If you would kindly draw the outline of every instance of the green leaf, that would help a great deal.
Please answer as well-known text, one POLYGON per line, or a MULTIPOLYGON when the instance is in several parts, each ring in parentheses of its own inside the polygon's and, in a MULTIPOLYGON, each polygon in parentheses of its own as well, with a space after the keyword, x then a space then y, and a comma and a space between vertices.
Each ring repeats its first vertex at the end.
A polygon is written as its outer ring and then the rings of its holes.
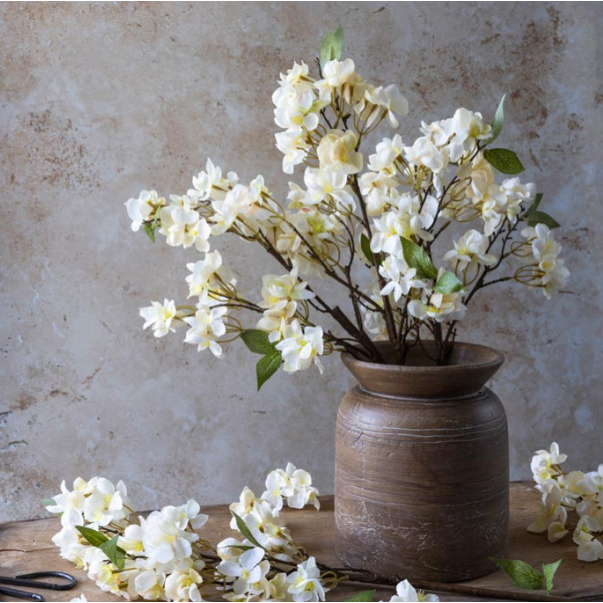
POLYGON ((434 291, 439 293, 446 294, 455 293, 465 291, 465 288, 461 281, 457 278, 455 274, 449 271, 445 271, 442 275, 438 280, 434 288, 434 291))
POLYGON ((347 599, 348 602, 372 602, 377 591, 373 590, 369 590, 360 592, 347 599))
POLYGON ((438 272, 431 260, 429 254, 420 246, 408 239, 401 237, 402 246, 404 258, 409 267, 417 269, 417 275, 421 278, 427 278, 431 280, 436 280, 437 278, 438 272))
POLYGON ((159 206, 156 210, 155 215, 153 220, 149 222, 145 222, 143 225, 144 230, 154 244, 155 240, 155 231, 159 225, 158 223, 160 215, 160 210, 159 206))
POLYGON ((334 32, 328 32, 325 36, 322 43, 320 53, 320 65, 323 69, 327 62, 335 59, 340 60, 344 49, 345 43, 343 31, 341 26, 334 32))
POLYGON ((369 238, 365 234, 361 234, 361 248, 365 256, 369 263, 369 264, 374 265, 374 256, 372 251, 371 251, 369 238))
POLYGON ((515 560, 491 558, 511 579, 516 587, 528 590, 537 590, 542 588, 545 579, 542 573, 523 561, 519 560, 515 560))
POLYGON ((553 579, 559 567, 562 562, 562 559, 560 559, 553 563, 547 564, 543 564, 542 568, 545 579, 545 584, 548 595, 553 589, 553 579))
POLYGON ((50 498, 51 499, 45 499, 41 500, 41 504, 45 507, 51 506, 55 506, 56 505, 56 501, 54 499, 50 498))
POLYGON ((125 565, 126 552, 120 547, 117 544, 119 536, 116 535, 99 547, 109 559, 118 569, 123 570, 125 565))
POLYGON ((262 386, 279 368, 282 362, 282 357, 279 351, 275 350, 268 354, 259 360, 256 366, 257 386, 259 392, 262 386))
POLYGON ((518 174, 524 171, 525 169, 515 152, 507 149, 499 148, 495 148, 493 149, 486 149, 483 154, 485 159, 496 169, 502 173, 512 175, 518 174))
POLYGON ((543 193, 537 193, 534 201, 530 208, 528 213, 532 211, 536 211, 538 208, 543 197, 543 193))
POLYGON ((246 551, 255 548, 254 546, 246 545, 240 545, 236 544, 238 545, 227 545, 223 548, 236 548, 237 550, 246 551))
POLYGON ((145 232, 153 243, 155 242, 155 233, 156 225, 154 221, 152 222, 144 222, 143 227, 145 232))
POLYGON ((231 513, 235 519, 239 532, 250 542, 255 546, 260 548, 265 549, 262 545, 261 546, 251 533, 249 529, 243 520, 238 514, 231 510, 231 513))
POLYGON ((88 543, 95 547, 99 548, 105 543, 109 541, 109 538, 103 533, 93 529, 82 526, 76 526, 76 528, 80 533, 84 537, 88 543))
POLYGON ((504 102, 506 95, 505 93, 502 98, 500 102, 496 111, 492 125, 491 136, 485 141, 485 145, 494 142, 499 135, 501 131, 503 126, 504 116, 504 102))
POLYGON ((268 354, 272 354, 275 350, 274 344, 269 341, 269 335, 265 331, 257 330, 246 330, 241 333, 241 337, 248 348, 251 352, 264 355, 268 354))
POLYGON ((526 218, 529 226, 533 227, 540 223, 545 224, 550 230, 560 227, 559 223, 547 213, 539 210, 533 211, 531 207, 526 216, 526 218))

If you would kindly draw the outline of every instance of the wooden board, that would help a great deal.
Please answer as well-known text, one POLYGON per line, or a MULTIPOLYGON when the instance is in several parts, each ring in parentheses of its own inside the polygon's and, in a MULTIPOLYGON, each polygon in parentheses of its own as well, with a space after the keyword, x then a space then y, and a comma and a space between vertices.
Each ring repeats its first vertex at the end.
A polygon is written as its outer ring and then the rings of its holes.
MULTIPOLYGON (((555 544, 550 544, 544 536, 526 533, 526 529, 538 507, 539 495, 529 484, 513 484, 511 490, 511 523, 510 558, 521 559, 533 565, 552 562, 562 557, 563 562, 555 580, 555 601, 560 597, 589 597, 603 602, 603 563, 583 563, 576 560, 576 547, 569 536, 555 544)), ((61 528, 57 518, 49 518, 0 525, 0 575, 11 575, 49 569, 72 573, 78 580, 78 584, 73 591, 41 591, 48 601, 67 601, 83 592, 90 601, 123 601, 123 599, 103 593, 72 564, 60 558, 50 538, 61 528)), ((314 509, 286 510, 283 515, 294 538, 321 561, 332 566, 340 565, 333 552, 333 497, 322 497, 322 510, 317 513, 314 509)), ((204 530, 204 537, 215 543, 232 534, 229 528, 230 517, 226 505, 203 508, 211 518, 204 530)), ((525 601, 532 593, 514 590, 505 574, 496 571, 488 576, 443 588, 477 587, 511 593, 522 592, 525 601)), ((502 595, 493 593, 492 597, 471 597, 466 594, 438 593, 442 601, 472 601, 503 600, 502 595)), ((370 587, 351 583, 331 594, 330 601, 344 601, 353 593, 370 587)), ((388 601, 393 593, 393 588, 378 587, 377 599, 388 601)))

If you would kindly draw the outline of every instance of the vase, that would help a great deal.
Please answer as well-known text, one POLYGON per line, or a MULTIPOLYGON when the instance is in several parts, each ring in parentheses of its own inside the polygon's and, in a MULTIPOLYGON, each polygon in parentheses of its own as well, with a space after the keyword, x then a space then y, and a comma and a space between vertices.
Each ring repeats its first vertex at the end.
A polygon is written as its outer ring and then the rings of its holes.
MULTIPOLYGON (((508 434, 505 411, 498 397, 485 386, 505 360, 501 352, 482 345, 456 343, 445 365, 437 366, 428 360, 433 343, 426 342, 421 350, 418 345, 410 349, 405 366, 364 362, 346 354, 342 355, 343 362, 359 383, 343 397, 338 413, 336 434, 335 505, 335 549, 340 560, 349 567, 367 570, 384 577, 415 580, 460 581, 487 574, 497 568, 490 557, 506 557, 508 536, 509 486, 508 434)), ((391 345, 380 343, 380 349, 386 361, 393 356, 391 345)))

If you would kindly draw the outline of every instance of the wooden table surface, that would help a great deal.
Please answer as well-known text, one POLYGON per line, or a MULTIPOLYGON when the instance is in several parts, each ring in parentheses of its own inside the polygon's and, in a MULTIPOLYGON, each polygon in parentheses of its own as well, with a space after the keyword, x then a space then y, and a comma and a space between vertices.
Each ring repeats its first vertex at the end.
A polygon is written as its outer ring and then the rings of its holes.
MULTIPOLYGON (((526 528, 538 508, 539 496, 530 484, 516 483, 511 487, 511 515, 510 558, 523 560, 535 566, 562 558, 563 562, 556 576, 552 601, 561 597, 578 598, 588 597, 592 600, 603 601, 603 562, 583 563, 576 560, 576 547, 569 535, 559 543, 550 544, 543 535, 528 534, 526 528)), ((10 523, 0 526, 0 575, 13 575, 42 570, 58 570, 74 574, 79 584, 71 591, 41 591, 48 601, 68 601, 84 592, 89 601, 123 601, 123 599, 104 593, 70 563, 60 558, 51 538, 60 528, 59 520, 55 517, 10 523)), ((312 508, 301 510, 285 510, 283 516, 294 538, 321 561, 332 566, 340 565, 333 552, 333 497, 322 497, 322 509, 318 513, 312 508)), ((499 593, 522 593, 520 601, 545 592, 517 591, 502 572, 498 571, 488 576, 465 582, 443 586, 444 590, 457 589, 457 593, 437 591, 442 601, 477 601, 508 600, 499 593), (491 595, 468 596, 466 587, 489 589, 491 595)), ((228 527, 230 516, 226 505, 202 508, 211 518, 203 530, 205 539, 215 542, 233 534, 228 527)), ((350 594, 372 587, 360 584, 349 584, 330 594, 330 601, 346 601, 350 594)), ((379 587, 376 600, 389 601, 394 589, 379 587)))

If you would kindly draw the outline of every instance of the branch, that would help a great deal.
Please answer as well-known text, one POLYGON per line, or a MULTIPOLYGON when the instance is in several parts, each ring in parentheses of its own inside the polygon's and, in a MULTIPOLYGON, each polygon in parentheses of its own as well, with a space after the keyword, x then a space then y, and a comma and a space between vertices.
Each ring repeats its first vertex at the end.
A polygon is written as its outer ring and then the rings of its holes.
MULTIPOLYGON (((382 296, 384 307, 384 316, 389 339, 399 352, 399 346, 397 346, 395 321, 389 298, 389 296, 382 296)), ((355 175, 350 178, 352 188, 359 202, 361 210, 364 225, 366 229, 369 240, 372 239, 372 232, 369 221, 365 202, 359 187, 357 178, 355 175)), ((381 260, 380 254, 373 254, 373 264, 376 270, 379 284, 381 291, 385 286, 385 281, 379 271, 380 260, 381 260)))

